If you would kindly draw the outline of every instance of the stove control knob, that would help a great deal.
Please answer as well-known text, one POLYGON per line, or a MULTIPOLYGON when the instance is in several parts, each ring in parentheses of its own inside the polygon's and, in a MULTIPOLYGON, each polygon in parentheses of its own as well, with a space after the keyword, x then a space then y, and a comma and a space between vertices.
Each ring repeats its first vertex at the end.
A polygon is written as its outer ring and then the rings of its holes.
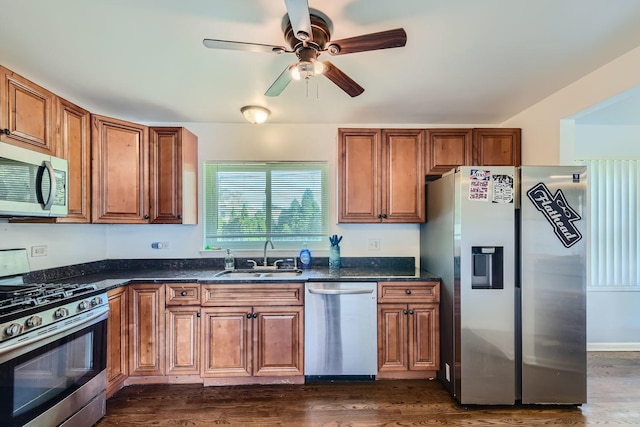
POLYGON ((103 304, 103 300, 101 297, 97 296, 98 297, 94 297, 91 301, 91 306, 94 307, 103 304))
POLYGON ((85 310, 89 308, 89 302, 85 300, 86 301, 81 301, 78 305, 78 310, 81 311, 85 310))
POLYGON ((65 317, 69 315, 69 310, 66 308, 63 307, 58 309, 54 312, 54 316, 57 320, 58 319, 65 317))
POLYGON ((15 336, 21 333, 22 331, 22 326, 18 324, 14 323, 11 323, 5 330, 5 334, 10 337, 15 336))
POLYGON ((28 318, 25 323, 26 327, 30 328, 35 327, 42 325, 42 318, 36 315, 35 315, 28 318))

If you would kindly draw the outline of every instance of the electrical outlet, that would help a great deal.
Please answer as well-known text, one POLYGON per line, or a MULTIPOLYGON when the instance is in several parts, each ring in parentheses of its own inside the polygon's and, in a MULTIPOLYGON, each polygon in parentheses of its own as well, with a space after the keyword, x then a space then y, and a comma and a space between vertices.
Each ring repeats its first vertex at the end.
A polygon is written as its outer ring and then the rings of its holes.
POLYGON ((40 246, 32 246, 31 249, 31 255, 32 257, 36 257, 47 256, 48 252, 48 248, 45 244, 40 246))
POLYGON ((368 250, 371 251, 379 251, 380 249, 380 240, 378 239, 369 239, 368 242, 368 250))
POLYGON ((168 249, 169 247, 169 242, 155 242, 151 244, 151 247, 154 249, 168 249))

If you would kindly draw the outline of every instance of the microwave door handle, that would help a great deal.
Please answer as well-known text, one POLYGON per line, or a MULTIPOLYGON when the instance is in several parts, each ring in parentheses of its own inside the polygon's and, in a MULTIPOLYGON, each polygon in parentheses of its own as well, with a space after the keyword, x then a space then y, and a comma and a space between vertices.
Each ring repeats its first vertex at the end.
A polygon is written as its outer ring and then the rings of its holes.
MULTIPOLYGON (((55 173, 51 162, 47 161, 43 161, 43 164, 49 174, 50 180, 49 196, 47 201, 45 202, 43 197, 42 190, 40 185, 36 186, 36 190, 38 193, 38 197, 44 205, 42 210, 50 210, 53 203, 55 194, 56 182, 55 173)), ((44 173, 44 170, 40 170, 41 177, 44 173)), ((41 183, 41 179, 37 180, 41 183)))

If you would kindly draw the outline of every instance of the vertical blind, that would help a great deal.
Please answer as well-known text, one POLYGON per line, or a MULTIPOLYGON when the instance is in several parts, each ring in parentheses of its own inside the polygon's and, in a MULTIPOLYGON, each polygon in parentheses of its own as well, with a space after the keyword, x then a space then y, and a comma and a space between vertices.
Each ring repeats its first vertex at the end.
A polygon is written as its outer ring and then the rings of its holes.
POLYGON ((300 246, 299 242, 306 241, 320 240, 328 234, 328 164, 315 162, 274 162, 272 163, 205 163, 205 193, 204 198, 205 208, 204 235, 205 246, 218 246, 222 243, 230 247, 251 247, 251 242, 270 240, 284 242, 296 242, 296 247, 300 246))
POLYGON ((590 220, 589 225, 590 229, 588 285, 592 287, 635 289, 640 290, 640 279, 638 268, 640 261, 640 229, 638 223, 640 219, 640 196, 638 192, 640 185, 640 160, 585 160, 589 172, 590 220))

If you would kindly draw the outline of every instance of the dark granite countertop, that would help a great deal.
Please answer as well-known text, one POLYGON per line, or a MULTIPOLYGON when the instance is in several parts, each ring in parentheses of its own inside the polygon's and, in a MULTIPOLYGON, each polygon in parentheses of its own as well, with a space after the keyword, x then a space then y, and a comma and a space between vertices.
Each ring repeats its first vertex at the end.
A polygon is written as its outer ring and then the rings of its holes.
POLYGON ((27 279, 31 282, 89 283, 96 284, 98 288, 107 290, 134 283, 177 283, 196 282, 201 284, 275 282, 340 281, 423 281, 441 280, 438 276, 415 268, 414 258, 362 258, 344 259, 343 268, 331 271, 320 258, 310 269, 303 269, 301 275, 282 277, 216 277, 216 274, 224 270, 219 260, 108 260, 32 272, 27 279))
POLYGON ((89 283, 96 284, 98 288, 107 290, 134 283, 191 283, 196 282, 202 284, 257 283, 281 282, 334 281, 352 281, 402 281, 439 280, 439 277, 427 272, 418 270, 408 271, 401 271, 389 269, 342 268, 338 270, 330 270, 326 268, 314 268, 303 271, 299 276, 291 277, 269 277, 249 278, 219 277, 214 276, 221 270, 182 269, 178 270, 134 270, 112 271, 101 273, 96 273, 64 280, 68 283, 89 283))

